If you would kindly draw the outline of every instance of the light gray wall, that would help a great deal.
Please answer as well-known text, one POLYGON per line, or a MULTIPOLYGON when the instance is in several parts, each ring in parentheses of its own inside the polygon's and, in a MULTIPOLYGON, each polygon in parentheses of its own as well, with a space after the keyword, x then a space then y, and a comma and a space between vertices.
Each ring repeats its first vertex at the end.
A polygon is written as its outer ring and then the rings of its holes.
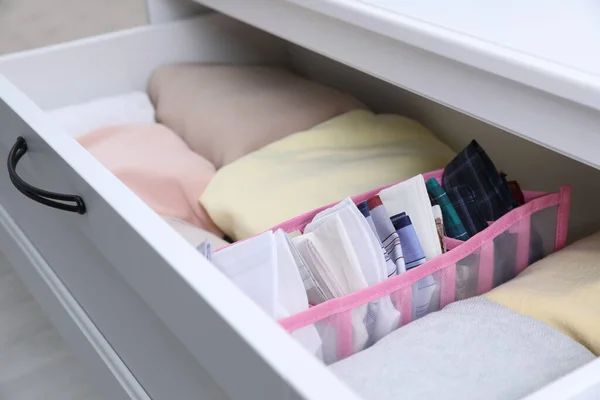
POLYGON ((146 4, 144 0, 0 0, 0 54, 5 54, 25 50, 96 35, 146 24, 146 4))

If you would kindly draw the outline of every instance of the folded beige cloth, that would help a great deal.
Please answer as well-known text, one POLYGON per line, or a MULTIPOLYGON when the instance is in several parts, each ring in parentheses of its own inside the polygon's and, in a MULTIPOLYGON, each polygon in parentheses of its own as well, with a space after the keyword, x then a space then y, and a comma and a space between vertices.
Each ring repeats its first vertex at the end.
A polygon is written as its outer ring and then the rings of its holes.
POLYGON ((262 66, 239 66, 188 64, 178 64, 158 68, 150 78, 149 93, 156 110, 157 121, 163 123, 180 135, 193 151, 211 161, 217 169, 249 153, 290 134, 308 129, 333 117, 351 110, 366 107, 351 96, 280 69, 262 66))
POLYGON ((415 121, 398 115, 376 115, 369 111, 355 110, 333 118, 308 130, 290 135, 249 154, 220 169, 199 200, 218 227, 235 240, 247 238, 310 210, 380 187, 410 178, 420 173, 443 168, 455 154, 430 131, 415 121))

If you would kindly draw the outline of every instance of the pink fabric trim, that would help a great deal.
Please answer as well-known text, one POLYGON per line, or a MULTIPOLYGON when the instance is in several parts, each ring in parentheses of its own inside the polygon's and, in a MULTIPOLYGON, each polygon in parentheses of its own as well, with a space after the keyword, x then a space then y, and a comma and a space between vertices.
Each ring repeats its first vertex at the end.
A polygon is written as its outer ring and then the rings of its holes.
POLYGON ((440 309, 455 301, 456 293, 456 265, 452 265, 439 271, 440 277, 440 309))
MULTIPOLYGON (((562 189, 560 193, 552 193, 538 198, 509 212, 483 231, 475 235, 461 245, 427 262, 419 267, 357 292, 338 298, 327 301, 303 312, 291 316, 279 321, 282 327, 291 332, 308 325, 324 319, 337 313, 344 312, 382 297, 408 286, 428 275, 448 266, 453 265, 489 242, 512 226, 533 213, 559 204, 561 200, 568 200, 562 189)), ((301 216, 279 226, 294 230, 299 229, 299 222, 308 220, 307 213, 305 216, 301 216)), ((317 213, 313 211, 311 215, 317 213)))
POLYGON ((531 233, 531 217, 529 216, 520 221, 516 227, 518 238, 517 246, 516 265, 515 275, 520 274, 529 264, 529 260, 531 241, 530 243, 531 233))
POLYGON ((495 262, 494 257, 494 247, 493 238, 480 248, 479 258, 478 281, 478 295, 481 295, 490 291, 493 286, 493 278, 495 262))
POLYGON ((535 199, 543 196, 547 194, 547 192, 531 191, 523 191, 523 192, 525 203, 527 203, 535 199))
MULTIPOLYGON (((315 215, 324 210, 338 203, 338 201, 303 214, 285 222, 273 228, 273 230, 282 229, 287 232, 291 232, 300 229, 302 230, 309 222, 311 222, 315 215)), ((399 183, 399 182, 382 187, 351 197, 352 201, 357 204, 370 198, 378 194, 381 190, 399 183)), ((437 170, 423 174, 425 181, 433 177, 440 181, 444 170, 437 170)))
POLYGON ((390 297, 395 305, 396 309, 400 312, 400 316, 399 327, 400 327, 412 321, 412 286, 409 286, 402 289, 396 291, 390 294, 390 297))
POLYGON ((412 300, 413 290, 412 285, 410 285, 401 291, 402 295, 401 312, 401 326, 405 325, 412 321, 413 318, 412 313, 412 300))
POLYGON ((569 215, 571 203, 571 194, 572 190, 571 185, 560 187, 560 201, 558 206, 557 221, 556 232, 555 247, 555 251, 561 250, 565 247, 567 239, 568 223, 569 219, 569 215))
POLYGON ((463 244, 465 242, 464 241, 448 237, 444 237, 444 238, 448 252, 449 251, 463 244))
MULTIPOLYGON (((270 229, 273 230, 281 229, 287 232, 292 232, 296 230, 303 230, 306 225, 311 222, 315 215, 324 210, 336 204, 337 202, 319 208, 293 218, 270 229)), ((369 192, 351 197, 355 204, 357 204, 370 198, 379 193, 381 190, 399 183, 399 182, 393 184, 369 191, 369 192)), ((527 204, 532 200, 542 197, 548 194, 544 192, 530 191, 524 191, 524 197, 527 204)), ((425 181, 431 178, 435 178, 441 183, 443 172, 443 170, 437 170, 423 174, 425 181)), ((465 242, 453 238, 445 237, 446 242, 449 250, 450 250, 465 242)), ((234 243, 231 243, 214 251, 216 252, 230 246, 234 243)), ((237 241, 236 243, 242 242, 258 235, 259 234, 237 241)))
POLYGON ((337 335, 338 361, 348 357, 353 354, 353 342, 352 319, 352 310, 341 313, 335 317, 338 323, 334 324, 337 328, 337 335))

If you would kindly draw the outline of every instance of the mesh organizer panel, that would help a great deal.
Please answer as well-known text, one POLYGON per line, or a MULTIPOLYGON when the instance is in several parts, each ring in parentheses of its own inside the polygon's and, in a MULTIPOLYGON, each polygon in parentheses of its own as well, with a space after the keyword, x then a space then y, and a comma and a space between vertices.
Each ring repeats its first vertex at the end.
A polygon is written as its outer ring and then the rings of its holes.
MULTIPOLYGON (((524 192, 526 203, 503 216, 483 231, 464 242, 449 238, 445 239, 449 251, 407 272, 349 295, 327 301, 302 312, 278 321, 290 333, 313 324, 323 339, 323 361, 328 364, 341 360, 372 345, 378 338, 369 337, 364 325, 377 323, 389 316, 377 314, 380 299, 388 296, 396 309, 396 320, 386 321, 390 332, 422 316, 440 309, 452 302, 483 294, 514 277, 532 263, 565 246, 571 193, 570 186, 564 186, 556 193, 524 192), (415 312, 422 289, 432 298, 425 311, 415 312)), ((290 232, 304 228, 318 212, 332 205, 328 205, 294 218, 274 228, 290 232)), ((356 204, 378 193, 383 187, 351 198, 356 204)), ((442 170, 424 174, 425 181, 432 177, 441 180, 442 170)))

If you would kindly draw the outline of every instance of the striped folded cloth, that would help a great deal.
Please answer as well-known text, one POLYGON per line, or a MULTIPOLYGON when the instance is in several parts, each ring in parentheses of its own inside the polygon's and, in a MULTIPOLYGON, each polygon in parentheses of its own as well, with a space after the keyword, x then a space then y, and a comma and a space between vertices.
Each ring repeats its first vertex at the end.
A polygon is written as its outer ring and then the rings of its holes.
POLYGON ((376 195, 367 200, 367 202, 374 225, 376 229, 376 233, 382 242, 386 251, 390 256, 396 267, 396 273, 393 275, 402 273, 406 271, 405 261, 398 235, 389 217, 388 213, 379 196, 376 195))
MULTIPOLYGON (((415 268, 426 262, 426 258, 424 254, 423 249, 410 218, 405 212, 391 216, 391 221, 399 236, 407 270, 415 268)), ((422 317, 428 313, 432 297, 437 287, 434 277, 431 274, 416 282, 413 292, 412 307, 413 319, 417 319, 422 317)))
MULTIPOLYGON (((379 235, 369 208, 366 200, 356 205, 357 207, 366 220, 371 229, 374 233, 378 240, 381 246, 382 252, 384 256, 386 263, 387 272, 389 277, 396 275, 400 272, 406 271, 405 270, 403 258, 401 254, 398 260, 398 264, 394 261, 384 245, 382 239, 379 235), (400 271, 399 270, 398 265, 402 266, 401 267, 400 271)), ((399 246, 399 238, 397 241, 399 246)), ((393 233, 396 234, 395 230, 393 233)), ((392 242, 394 239, 392 237, 392 242)))

